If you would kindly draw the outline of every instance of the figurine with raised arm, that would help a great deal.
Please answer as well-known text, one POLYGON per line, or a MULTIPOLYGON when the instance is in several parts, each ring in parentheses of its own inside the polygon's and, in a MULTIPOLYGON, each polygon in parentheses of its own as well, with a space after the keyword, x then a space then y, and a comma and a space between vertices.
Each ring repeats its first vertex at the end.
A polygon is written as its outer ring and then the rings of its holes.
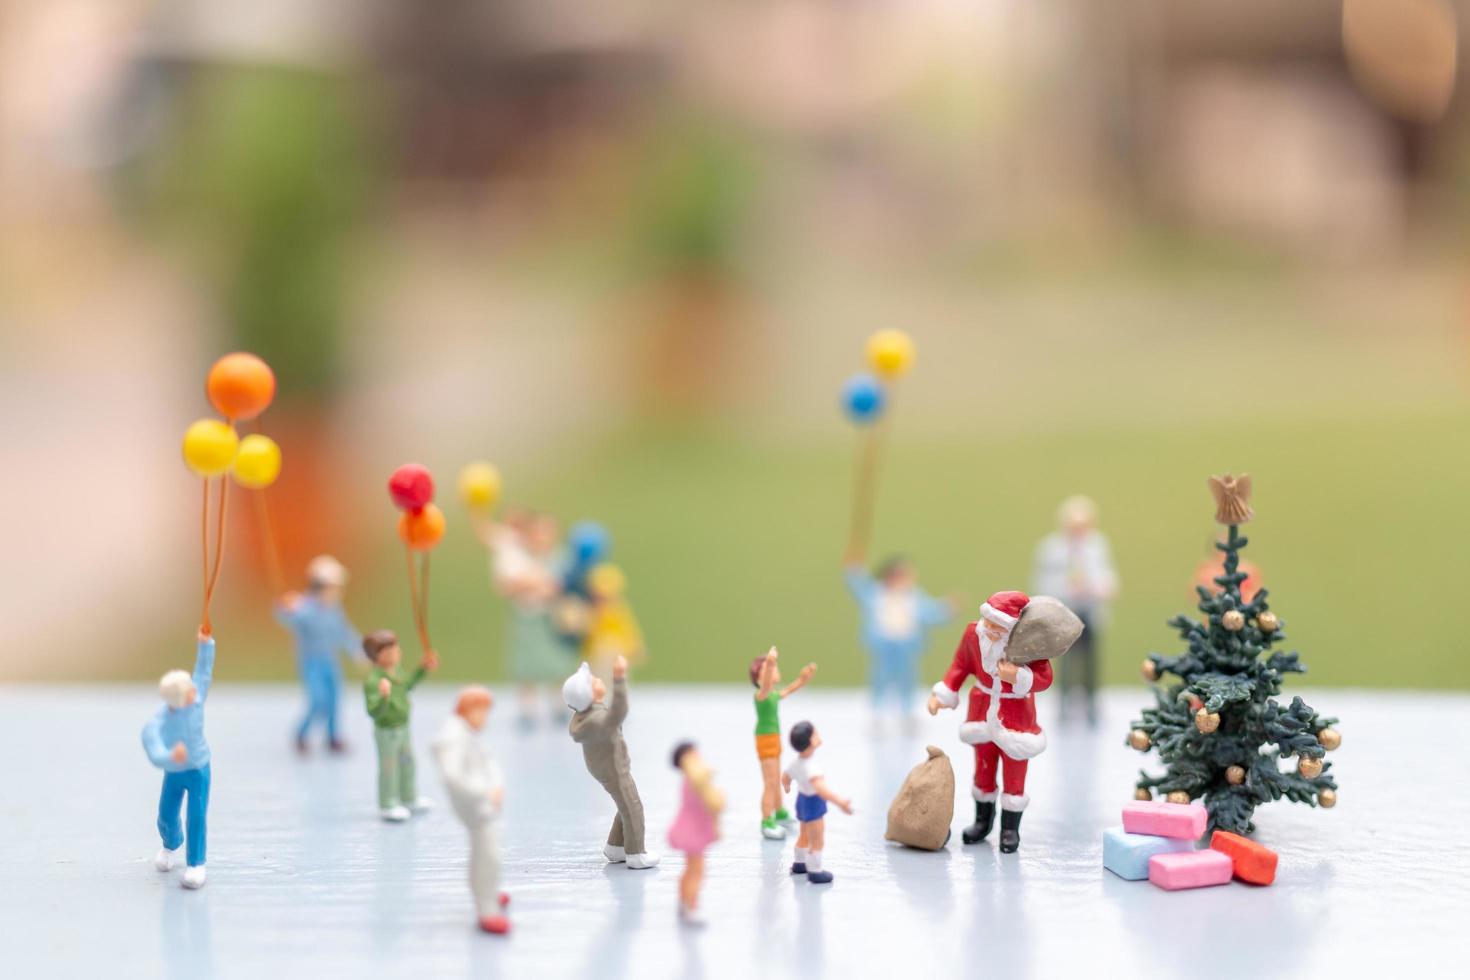
POLYGON ((153 861, 158 871, 167 872, 174 866, 177 849, 187 841, 186 866, 180 881, 184 888, 199 889, 206 880, 206 825, 211 772, 211 754, 204 730, 204 705, 211 685, 216 643, 210 633, 201 628, 197 637, 196 660, 192 675, 182 670, 170 670, 160 679, 160 691, 164 704, 142 730, 142 745, 151 763, 164 772, 156 825, 163 845, 153 861), (187 809, 182 827, 179 817, 187 795, 187 809))
POLYGON ((563 699, 573 713, 568 730, 574 742, 582 746, 586 768, 610 795, 617 810, 603 852, 610 863, 622 863, 634 870, 652 868, 658 864, 659 856, 646 850, 643 808, 632 776, 628 751, 620 728, 628 713, 627 661, 619 656, 613 663, 611 704, 607 704, 607 687, 585 661, 563 685, 563 699))
POLYGON ((510 931, 510 923, 503 911, 510 899, 501 889, 501 858, 497 827, 503 803, 504 789, 499 767, 483 747, 479 738, 493 704, 493 694, 485 687, 471 686, 460 690, 453 713, 445 720, 431 746, 431 750, 444 782, 454 812, 468 832, 470 848, 469 880, 476 907, 479 927, 486 932, 503 935, 510 931))
POLYGON ((960 726, 960 740, 974 746, 976 759, 972 794, 976 804, 976 821, 961 834, 965 845, 983 841, 992 830, 997 798, 1002 812, 1001 853, 1012 853, 1020 846, 1019 825, 1029 799, 1025 789, 1028 762, 1046 748, 1046 737, 1037 720, 1034 695, 1050 687, 1054 678, 1050 659, 1064 654, 1081 632, 1081 621, 1056 599, 1042 595, 1034 599, 1017 590, 994 592, 980 608, 980 618, 966 627, 950 667, 927 701, 930 714, 957 707, 966 680, 973 677, 965 723, 960 726))
POLYGON ((784 688, 779 687, 781 681, 777 649, 773 646, 768 652, 751 663, 749 671, 752 684, 757 688, 754 699, 757 720, 755 730, 756 750, 762 773, 763 788, 761 804, 761 833, 766 839, 783 840, 788 832, 783 825, 793 821, 783 805, 780 775, 781 739, 779 703, 806 685, 817 670, 814 662, 803 667, 796 679, 784 688))
POLYGON ((801 721, 792 727, 789 738, 791 746, 799 755, 782 774, 783 789, 789 791, 794 783, 797 790, 796 813, 800 828, 794 851, 793 875, 805 875, 811 884, 825 884, 833 881, 833 873, 822 868, 822 854, 825 838, 825 817, 829 802, 850 816, 853 811, 851 801, 841 797, 831 790, 824 775, 814 761, 814 754, 823 741, 810 721, 801 721))
POLYGON ((1084 628, 1071 656, 1060 665, 1057 678, 1061 694, 1059 713, 1065 720, 1073 697, 1079 693, 1089 725, 1096 722, 1095 694, 1098 684, 1098 664, 1101 635, 1106 629, 1110 603, 1117 595, 1118 581, 1107 538, 1097 527, 1097 505, 1087 496, 1070 496, 1058 508, 1057 530, 1042 540, 1036 550, 1033 575, 1034 592, 1058 597, 1082 621, 1084 628))
POLYGON ((698 908, 698 900, 704 876, 705 850, 719 837, 718 818, 724 807, 724 794, 712 783, 713 772, 705 763, 693 742, 681 742, 674 750, 672 760, 674 767, 682 772, 684 777, 680 808, 667 837, 671 846, 685 853, 686 863, 679 885, 680 900, 679 911, 680 921, 688 926, 703 926, 705 921, 698 908))
POLYGON ((409 694, 438 663, 437 654, 431 649, 425 651, 421 664, 405 678, 398 671, 402 656, 396 634, 390 630, 378 630, 367 635, 363 641, 364 652, 374 666, 364 683, 366 709, 374 723, 374 735, 378 753, 378 795, 380 814, 385 821, 398 823, 431 807, 432 801, 416 792, 416 766, 412 749, 409 724, 411 707, 409 694))
POLYGON ((329 750, 340 753, 346 749, 338 734, 338 700, 343 677, 340 657, 344 654, 359 660, 363 659, 360 635, 347 617, 342 605, 343 592, 348 580, 347 569, 331 555, 319 555, 307 567, 308 588, 305 595, 293 592, 282 597, 275 610, 275 618, 291 631, 295 639, 298 671, 308 702, 307 711, 296 731, 296 747, 303 755, 307 750, 307 737, 312 726, 319 723, 324 729, 329 750))

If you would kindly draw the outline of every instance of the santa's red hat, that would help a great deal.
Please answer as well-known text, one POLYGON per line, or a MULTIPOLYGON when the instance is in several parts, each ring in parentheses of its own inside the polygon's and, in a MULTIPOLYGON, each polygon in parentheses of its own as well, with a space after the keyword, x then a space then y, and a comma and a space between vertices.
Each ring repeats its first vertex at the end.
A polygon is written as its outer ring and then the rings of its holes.
POLYGON ((1025 594, 1018 591, 1001 591, 992 594, 980 609, 980 614, 983 619, 1004 627, 1008 631, 1015 626, 1022 612, 1031 599, 1025 594))

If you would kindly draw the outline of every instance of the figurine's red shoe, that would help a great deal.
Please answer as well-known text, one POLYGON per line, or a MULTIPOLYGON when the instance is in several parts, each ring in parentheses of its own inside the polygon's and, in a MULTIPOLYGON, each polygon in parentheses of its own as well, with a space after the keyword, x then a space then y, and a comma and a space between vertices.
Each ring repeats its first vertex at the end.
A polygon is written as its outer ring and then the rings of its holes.
POLYGON ((509 904, 511 899, 507 892, 500 892, 498 898, 498 903, 501 908, 506 908, 509 904))
POLYGON ((508 918, 502 914, 482 917, 479 921, 480 928, 486 932, 499 935, 509 934, 511 926, 508 918))

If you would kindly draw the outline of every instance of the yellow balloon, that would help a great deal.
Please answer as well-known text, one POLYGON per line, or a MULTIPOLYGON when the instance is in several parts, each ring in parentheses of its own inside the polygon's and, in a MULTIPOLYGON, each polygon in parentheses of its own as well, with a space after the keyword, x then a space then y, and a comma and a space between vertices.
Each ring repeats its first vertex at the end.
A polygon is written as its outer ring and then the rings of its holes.
POLYGON ((202 419, 189 426, 184 436, 182 449, 185 462, 194 473, 206 478, 223 474, 229 470, 241 443, 234 429, 225 422, 215 419, 202 419))
POLYGON ((465 466, 459 474, 458 487, 461 498, 471 510, 487 510, 493 507, 499 498, 502 484, 501 475, 493 465, 487 462, 475 462, 465 466))
POLYGON ((279 447, 272 439, 260 434, 249 434, 241 441, 233 465, 233 474, 236 482, 248 488, 261 489, 272 485, 279 475, 282 463, 282 455, 279 447))
POLYGON ((890 328, 875 332, 869 339, 866 346, 867 361, 872 371, 883 378, 890 379, 896 378, 906 373, 912 366, 915 356, 915 346, 909 335, 901 330, 890 328))

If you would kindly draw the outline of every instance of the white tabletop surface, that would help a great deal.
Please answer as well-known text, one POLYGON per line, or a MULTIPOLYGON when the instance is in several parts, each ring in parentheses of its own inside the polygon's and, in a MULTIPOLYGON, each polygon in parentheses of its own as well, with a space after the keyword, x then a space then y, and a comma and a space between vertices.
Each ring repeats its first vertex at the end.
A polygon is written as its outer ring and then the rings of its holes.
MULTIPOLYGON (((560 723, 518 733, 507 692, 485 736, 506 769, 507 805, 503 834, 514 934, 506 940, 475 931, 465 879, 466 838, 444 807, 403 827, 377 820, 371 735, 355 686, 343 697, 350 756, 296 758, 288 738, 301 702, 294 688, 219 684, 210 696, 207 726, 214 756, 207 887, 194 893, 152 868, 159 775, 144 758, 137 733, 158 702, 153 688, 0 687, 0 713, 11 749, 0 795, 0 920, 6 977, 513 977, 775 977, 1354 976, 1388 967, 1400 978, 1458 973, 1470 944, 1470 790, 1464 753, 1470 696, 1308 691, 1315 706, 1342 719, 1343 747, 1334 754, 1341 802, 1331 811, 1280 803, 1257 810, 1258 839, 1281 852, 1277 883, 1170 893, 1102 870, 1100 833, 1117 822, 1141 757, 1121 744, 1144 689, 1108 691, 1099 729, 1055 724, 1042 697, 1051 747, 1032 764, 1021 852, 1002 857, 991 844, 961 847, 957 829, 970 818, 971 752, 956 740, 957 717, 923 718, 917 733, 875 735, 862 693, 807 689, 781 705, 784 725, 810 718, 825 735, 821 761, 833 787, 855 799, 856 816, 829 815, 826 861, 837 882, 822 888, 789 877, 790 846, 757 836, 758 779, 749 688, 640 688, 634 679, 626 732, 648 817, 650 844, 660 849, 679 794, 668 751, 680 738, 695 738, 730 798, 723 840, 710 850, 704 900, 711 926, 694 934, 676 924, 677 853, 652 872, 605 865, 599 850, 612 810, 560 723), (928 741, 950 753, 957 775, 956 832, 948 850, 929 854, 882 842, 887 805, 928 741)), ((426 746, 454 691, 428 685, 415 696, 413 727, 423 790, 443 799, 426 746)))

